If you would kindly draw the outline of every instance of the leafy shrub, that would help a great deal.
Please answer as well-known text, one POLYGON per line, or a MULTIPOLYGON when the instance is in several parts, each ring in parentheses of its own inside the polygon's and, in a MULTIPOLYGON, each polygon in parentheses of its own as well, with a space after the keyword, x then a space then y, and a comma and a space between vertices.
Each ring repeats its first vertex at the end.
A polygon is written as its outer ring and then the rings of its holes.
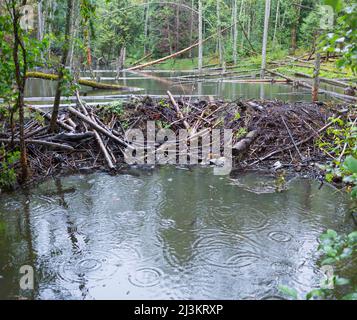
POLYGON ((17 180, 17 178, 15 170, 13 166, 19 159, 20 157, 20 152, 18 151, 8 153, 3 149, 4 150, 0 150, 0 154, 2 153, 4 157, 4 158, 2 162, 0 162, 0 188, 9 189, 11 189, 15 184, 17 180))

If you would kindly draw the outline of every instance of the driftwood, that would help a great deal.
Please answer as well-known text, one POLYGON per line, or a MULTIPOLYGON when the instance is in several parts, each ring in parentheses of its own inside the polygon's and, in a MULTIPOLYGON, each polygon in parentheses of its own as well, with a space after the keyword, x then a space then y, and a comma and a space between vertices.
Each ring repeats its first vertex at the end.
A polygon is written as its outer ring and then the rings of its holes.
MULTIPOLYGON (((286 79, 289 83, 293 83, 299 86, 301 86, 312 90, 313 86, 310 84, 304 81, 302 81, 288 77, 278 72, 267 69, 267 73, 268 72, 279 77, 286 79)), ((322 89, 319 89, 319 93, 324 94, 326 94, 333 97, 341 99, 345 101, 353 102, 357 102, 357 97, 355 97, 338 93, 322 89)))
MULTIPOLYGON (((132 91, 139 91, 142 89, 137 88, 127 87, 114 84, 101 83, 99 82, 88 80, 83 79, 79 79, 78 84, 85 86, 91 87, 95 89, 108 90, 132 91)), ((27 72, 26 75, 27 78, 33 78, 47 80, 53 81, 58 80, 58 75, 54 74, 50 74, 41 72, 27 72)))
MULTIPOLYGON (((26 144, 36 144, 43 145, 49 147, 51 147, 57 149, 61 149, 67 151, 73 151, 75 150, 73 147, 63 144, 41 140, 27 139, 26 142, 26 144)), ((13 139, 15 140, 9 139, 0 139, 0 142, 4 142, 9 143, 13 142, 16 143, 20 143, 20 139, 13 139)))
POLYGON ((61 133, 56 135, 52 137, 52 140, 57 140, 73 142, 79 142, 84 140, 91 139, 94 137, 93 133, 89 132, 84 132, 86 133, 61 133))
POLYGON ((68 110, 69 112, 79 118, 85 122, 93 128, 105 135, 111 139, 115 141, 121 145, 128 148, 133 148, 129 145, 123 140, 115 136, 110 132, 106 129, 102 127, 86 116, 80 112, 71 107, 69 107, 68 110))
MULTIPOLYGON (((29 109, 33 111, 38 112, 45 118, 48 120, 51 120, 51 115, 38 108, 30 106, 29 105, 29 109)), ((76 129, 69 125, 68 125, 62 121, 58 120, 57 119, 57 124, 64 129, 70 132, 72 132, 76 129)))
POLYGON ((167 93, 176 111, 178 116, 182 121, 185 127, 190 133, 194 133, 192 132, 191 132, 191 128, 187 121, 186 121, 184 116, 181 111, 177 103, 172 95, 168 90, 167 93))
POLYGON ((247 150, 257 137, 259 134, 259 130, 256 130, 249 132, 244 139, 240 140, 238 143, 233 146, 233 155, 236 156, 240 155, 242 153, 247 150))
MULTIPOLYGON (((325 83, 340 87, 344 88, 348 88, 349 87, 355 89, 357 89, 357 85, 355 84, 350 84, 346 82, 344 82, 340 80, 324 78, 325 77, 320 77, 320 81, 325 83)), ((295 75, 301 77, 312 79, 313 78, 309 75, 301 72, 295 72, 295 75)))
MULTIPOLYGON (((100 148, 106 160, 107 164, 110 169, 114 169, 115 167, 112 161, 107 149, 104 144, 102 139, 96 129, 93 129, 93 133, 100 148)), ((83 102, 81 100, 78 92, 77 90, 76 94, 78 102, 80 105, 85 115, 86 116, 90 118, 95 124, 95 120, 94 117, 91 117, 88 112, 83 102)))

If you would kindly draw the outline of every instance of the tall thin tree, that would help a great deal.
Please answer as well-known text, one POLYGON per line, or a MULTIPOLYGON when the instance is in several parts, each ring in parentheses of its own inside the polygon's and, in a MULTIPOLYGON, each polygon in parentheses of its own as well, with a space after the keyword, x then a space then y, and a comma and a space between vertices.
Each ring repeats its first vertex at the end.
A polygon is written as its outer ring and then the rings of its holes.
POLYGON ((203 13, 202 0, 198 0, 199 10, 199 39, 198 58, 198 68, 199 72, 202 72, 203 64, 203 13))
POLYGON ((262 59, 261 74, 261 78, 263 78, 265 77, 266 65, 266 58, 267 48, 268 38, 269 22, 270 16, 271 0, 266 0, 265 3, 265 10, 264 29, 263 39, 262 54, 262 59))
POLYGON ((74 0, 67 0, 66 24, 65 27, 65 35, 62 54, 61 60, 58 73, 58 78, 56 91, 52 114, 50 123, 49 132, 55 132, 57 129, 57 122, 59 111, 62 89, 64 82, 65 69, 69 52, 71 39, 70 33, 71 27, 71 23, 74 0))

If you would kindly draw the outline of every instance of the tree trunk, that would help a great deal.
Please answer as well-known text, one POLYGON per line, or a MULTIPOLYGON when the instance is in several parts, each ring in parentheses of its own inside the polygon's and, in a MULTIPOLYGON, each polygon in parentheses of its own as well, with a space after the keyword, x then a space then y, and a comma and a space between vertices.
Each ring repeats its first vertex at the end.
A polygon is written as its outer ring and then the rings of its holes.
MULTIPOLYGON (((191 13, 190 30, 190 47, 193 43, 193 33, 194 17, 194 10, 193 12, 194 4, 194 0, 192 0, 191 5, 192 8, 191 13)), ((189 58, 192 58, 193 56, 193 50, 190 50, 189 54, 189 58)))
POLYGON ((124 69, 125 59, 126 52, 126 48, 124 46, 120 48, 119 55, 117 65, 117 78, 121 77, 120 76, 120 72, 124 69))
POLYGON ((149 0, 145 10, 145 17, 144 34, 144 56, 148 55, 147 54, 147 46, 148 38, 149 22, 150 6, 150 2, 149 0))
POLYGON ((266 0, 265 4, 266 4, 265 8, 265 12, 264 31, 263 39, 262 58, 261 77, 262 78, 266 77, 265 76, 266 64, 266 56, 267 48, 268 36, 269 24, 270 12, 271 0, 266 0))
POLYGON ((278 23, 280 15, 280 0, 278 0, 277 3, 276 15, 275 22, 274 32, 273 39, 273 44, 277 43, 276 42, 276 39, 278 23))
POLYGON ((202 0, 198 0, 199 10, 199 32, 198 59, 198 68, 199 72, 202 72, 203 64, 203 15, 202 0))
POLYGON ((302 0, 301 0, 297 3, 296 14, 296 15, 292 25, 291 34, 291 47, 290 54, 293 55, 294 55, 297 48, 297 41, 298 25, 300 18, 301 6, 302 0))
POLYGON ((37 10, 38 14, 38 27, 37 31, 38 40, 41 41, 43 40, 44 28, 43 11, 42 12, 43 3, 42 5, 43 0, 41 0, 39 1, 38 2, 37 10))
POLYGON ((313 102, 317 102, 319 100, 318 93, 319 95, 320 78, 319 80, 320 69, 321 57, 320 53, 316 53, 316 57, 314 70, 313 75, 313 81, 312 96, 312 100, 313 102))
MULTIPOLYGON (((20 37, 19 23, 20 15, 19 10, 16 6, 16 1, 12 0, 11 4, 12 12, 12 20, 14 37, 13 58, 15 66, 15 77, 18 91, 17 96, 16 103, 16 107, 19 111, 20 145, 21 180, 21 182, 25 182, 28 177, 27 154, 25 137, 24 128, 24 94, 26 83, 27 61, 27 53, 23 42, 20 37), (23 61, 22 66, 23 71, 21 68, 19 53, 20 49, 21 51, 23 61)), ((26 1, 24 1, 23 5, 26 5, 26 1)))
MULTIPOLYGON (((179 51, 180 47, 180 5, 177 5, 176 10, 176 50, 174 51, 179 51)), ((178 4, 180 4, 180 1, 178 1, 178 4)))
POLYGON ((216 5, 217 23, 217 37, 218 43, 219 61, 219 65, 222 66, 223 66, 223 48, 222 41, 221 22, 221 18, 220 1, 222 0, 216 0, 216 5))
POLYGON ((59 67, 58 78, 57 86, 56 91, 52 115, 50 123, 49 132, 52 133, 57 130, 57 120, 58 116, 61 97, 63 83, 64 73, 65 68, 69 51, 70 39, 71 19, 73 7, 74 0, 67 0, 67 12, 66 16, 65 37, 65 42, 63 48, 61 63, 59 67))
POLYGON ((237 7, 238 4, 237 3, 238 0, 234 0, 233 11, 233 25, 234 23, 233 30, 233 55, 234 65, 237 65, 237 48, 238 42, 237 44, 238 38, 237 12, 238 8, 237 7))

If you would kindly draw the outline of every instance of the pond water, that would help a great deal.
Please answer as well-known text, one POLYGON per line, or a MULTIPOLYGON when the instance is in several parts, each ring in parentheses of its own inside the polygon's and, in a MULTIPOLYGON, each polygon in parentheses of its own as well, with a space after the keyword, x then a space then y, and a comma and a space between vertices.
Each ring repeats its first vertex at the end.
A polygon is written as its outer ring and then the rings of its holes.
MULTIPOLYGON (((48 181, 35 188, 8 194, 0 194, 0 299, 181 299, 269 299, 282 297, 277 287, 281 284, 296 288, 301 295, 319 284, 323 276, 317 264, 319 258, 317 252, 319 234, 330 228, 343 232, 349 231, 351 224, 347 212, 348 201, 346 195, 326 185, 319 191, 319 182, 296 178, 288 183, 288 190, 282 193, 275 193, 274 177, 260 174, 244 174, 235 179, 214 176, 211 169, 203 168, 190 169, 170 167, 153 170, 138 170, 114 177, 101 173, 85 176, 79 175, 48 181), (35 281, 34 290, 20 290, 20 268, 26 264, 34 269, 35 281)), ((143 88, 140 94, 165 95, 167 90, 177 95, 214 95, 227 99, 248 98, 278 99, 288 101, 310 101, 310 91, 281 84, 259 84, 216 81, 181 83, 172 80, 183 73, 156 73, 127 74, 118 82, 123 85, 143 88)), ((31 104, 51 105, 55 83, 39 80, 29 80, 27 88, 27 98, 31 104)), ((95 91, 86 89, 84 99, 88 102, 116 101, 124 92, 95 91)), ((111 77, 115 75, 106 73, 101 76, 111 77)))
POLYGON ((287 183, 287 191, 276 194, 274 178, 268 175, 244 174, 235 178, 214 176, 211 168, 185 168, 163 167, 152 170, 137 170, 115 177, 100 173, 85 176, 79 175, 48 181, 33 189, 11 194, 2 194, 0 204, 0 299, 25 297, 31 299, 269 299, 281 297, 277 286, 281 284, 296 288, 301 295, 319 284, 324 275, 317 266, 318 236, 328 228, 346 232, 351 224, 346 214, 348 202, 345 195, 326 185, 319 190, 319 182, 294 178, 287 183), (20 267, 24 265, 33 266, 35 276, 35 287, 33 291, 22 291, 19 287, 20 267))
MULTIPOLYGON (((203 96, 213 95, 227 99, 237 99, 241 98, 250 99, 275 99, 292 102, 301 101, 311 101, 311 91, 307 89, 290 85, 278 83, 273 84, 267 83, 235 83, 230 80, 207 80, 203 82, 195 82, 187 83, 187 80, 183 81, 177 81, 177 77, 188 74, 175 72, 169 73, 168 72, 162 73, 153 72, 139 73, 124 73, 118 82, 102 80, 107 83, 115 83, 125 86, 143 89, 135 94, 166 96, 169 89, 174 95, 203 96)), ((49 105, 53 103, 53 99, 47 99, 55 95, 55 83, 44 80, 32 79, 27 82, 27 96, 30 100, 31 104, 36 104, 49 105)), ((83 97, 86 102, 105 102, 118 100, 123 94, 124 96, 133 94, 132 92, 125 92, 94 90, 87 88, 82 91, 87 96, 83 97)), ((107 73, 97 74, 102 77, 115 77, 115 73, 107 73)), ((325 95, 321 95, 320 100, 332 100, 325 95)), ((338 91, 338 89, 322 85, 323 88, 338 91)), ((89 76, 84 73, 83 76, 89 76)))

